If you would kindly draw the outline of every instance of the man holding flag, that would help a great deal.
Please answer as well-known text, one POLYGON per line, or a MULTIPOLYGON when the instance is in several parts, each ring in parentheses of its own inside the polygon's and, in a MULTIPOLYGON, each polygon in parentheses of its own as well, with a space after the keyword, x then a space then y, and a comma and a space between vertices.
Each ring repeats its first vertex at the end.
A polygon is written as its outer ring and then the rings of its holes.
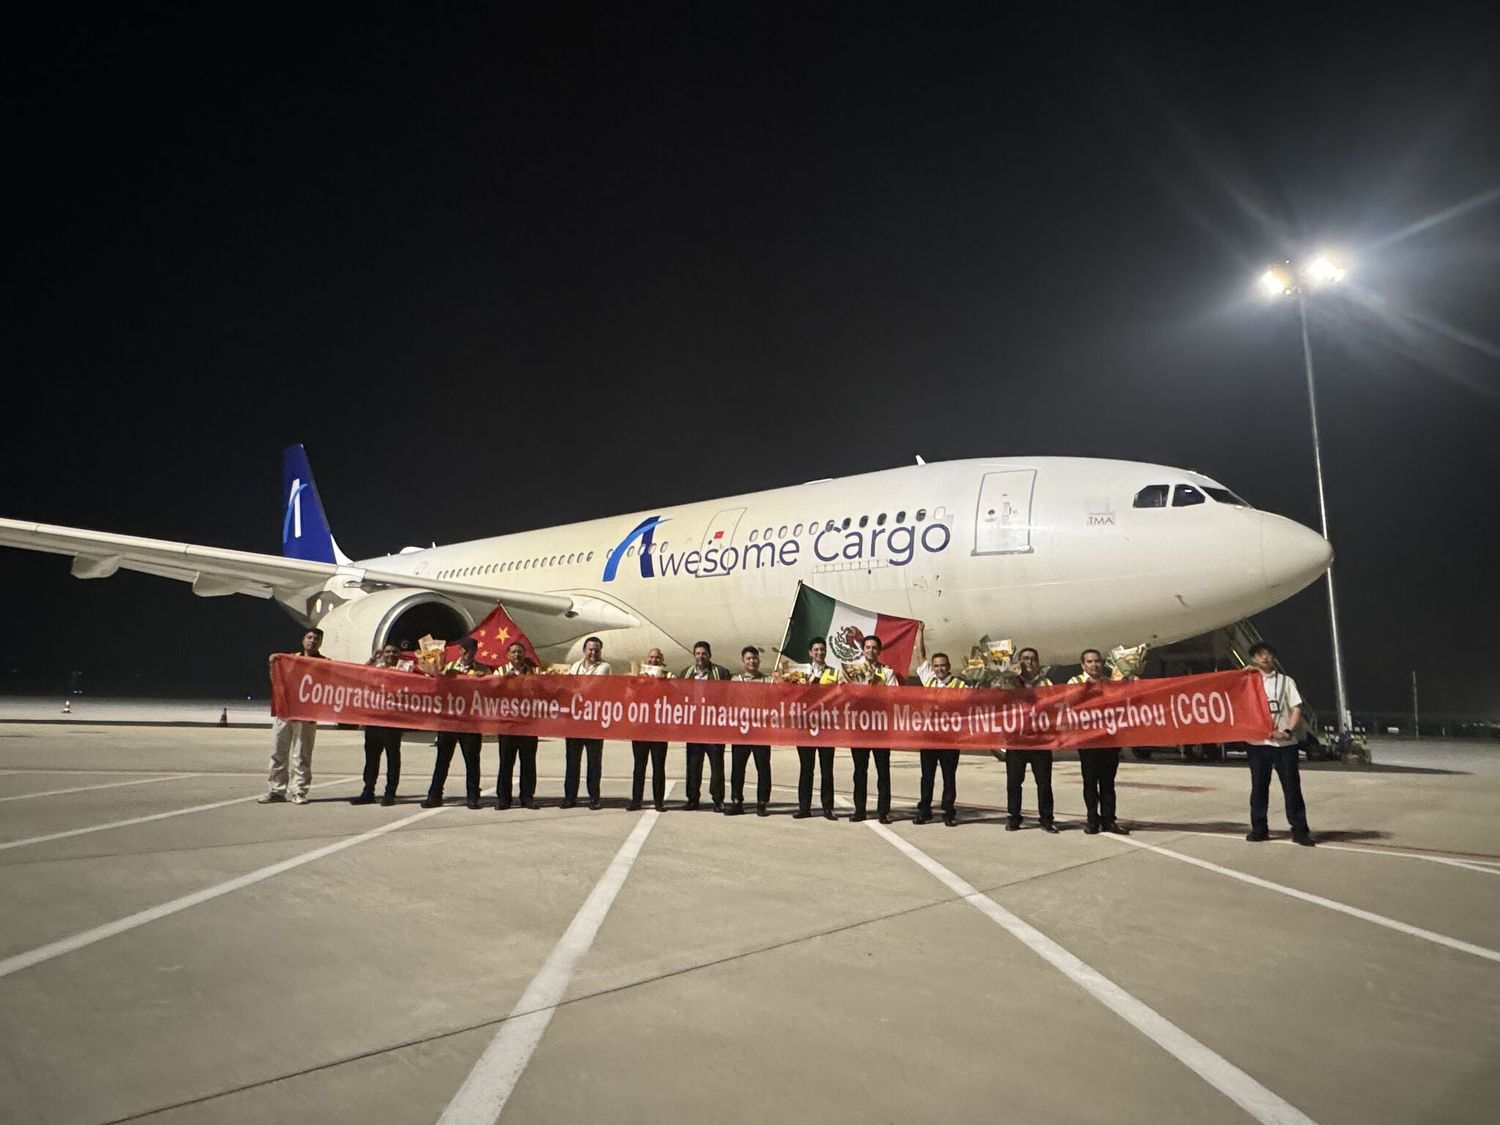
MULTIPOLYGON (((794 815, 794 819, 805 819, 811 816, 811 802, 815 758, 820 767, 822 816, 827 820, 837 820, 833 807, 835 794, 833 767, 835 747, 829 746, 813 747, 798 746, 799 763, 798 810, 794 815)), ((805 672, 808 684, 829 685, 837 683, 837 675, 826 663, 827 644, 823 636, 815 636, 808 645, 809 663, 805 672)))
MULTIPOLYGON (((505 734, 500 737, 500 768, 497 780, 497 793, 496 808, 503 811, 511 808, 515 767, 518 756, 520 763, 519 801, 522 807, 531 810, 540 808, 535 800, 537 735, 505 734)), ((511 642, 508 651, 508 663, 496 669, 496 675, 513 676, 536 674, 537 663, 528 653, 528 645, 521 640, 511 642)))

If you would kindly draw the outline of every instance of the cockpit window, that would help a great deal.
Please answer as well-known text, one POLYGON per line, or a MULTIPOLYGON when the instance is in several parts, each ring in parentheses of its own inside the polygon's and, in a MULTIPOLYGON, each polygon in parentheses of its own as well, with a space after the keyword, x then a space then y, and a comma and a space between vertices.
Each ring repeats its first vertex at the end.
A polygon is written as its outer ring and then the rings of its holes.
POLYGON ((1163 508, 1167 506, 1167 501, 1169 486, 1161 483, 1144 487, 1135 496, 1133 506, 1137 508, 1163 508))
POLYGON ((1204 494, 1191 485, 1180 484, 1176 486, 1173 501, 1173 507, 1182 507, 1202 504, 1206 502, 1204 494))
POLYGON ((1203 490, 1215 501, 1219 503, 1247 508, 1252 508, 1252 505, 1229 490, 1221 487, 1211 487, 1205 486, 1203 490))

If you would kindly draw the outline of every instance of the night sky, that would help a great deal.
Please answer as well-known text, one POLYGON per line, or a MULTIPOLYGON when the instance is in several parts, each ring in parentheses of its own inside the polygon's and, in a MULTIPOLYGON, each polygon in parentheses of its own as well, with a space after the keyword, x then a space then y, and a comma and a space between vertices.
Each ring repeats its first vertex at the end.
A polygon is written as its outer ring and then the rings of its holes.
MULTIPOLYGON (((1295 306, 1262 302, 1251 286, 1268 262, 1329 245, 1351 260, 1351 284, 1310 307, 1348 683, 1354 710, 1406 708, 1416 668, 1426 711, 1500 716, 1490 645, 1500 613, 1489 543, 1500 508, 1500 28, 1485 8, 1423 5, 1392 18, 1369 6, 1255 7, 1195 15, 1079 7, 1026 15, 713 5, 450 15, 319 23, 250 11, 68 13, 10 27, 7 55, 6 467, 0 515, 275 553, 280 548, 279 450, 304 441, 341 546, 357 557, 929 460, 1031 454, 1118 457, 1199 469, 1266 509, 1318 526, 1313 463, 1295 306)), ((195 599, 184 584, 132 574, 78 583, 63 557, 0 550, 9 662, 0 690, 62 689, 75 668, 90 691, 265 695, 263 652, 293 645, 298 629, 273 602, 195 599)), ((1321 583, 1258 619, 1314 703, 1333 712, 1326 606, 1321 583)))

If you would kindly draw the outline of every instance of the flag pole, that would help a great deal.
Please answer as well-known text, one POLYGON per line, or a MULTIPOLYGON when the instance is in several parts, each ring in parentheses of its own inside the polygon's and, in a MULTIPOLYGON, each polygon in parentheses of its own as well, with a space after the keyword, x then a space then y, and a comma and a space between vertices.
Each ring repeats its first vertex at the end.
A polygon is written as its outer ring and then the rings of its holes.
MULTIPOLYGON (((792 622, 795 618, 797 607, 800 602, 800 597, 804 582, 798 580, 792 608, 789 614, 781 643, 777 650, 778 656, 782 658, 786 658, 785 646, 789 639, 792 622)), ((780 663, 778 659, 778 671, 780 663)))

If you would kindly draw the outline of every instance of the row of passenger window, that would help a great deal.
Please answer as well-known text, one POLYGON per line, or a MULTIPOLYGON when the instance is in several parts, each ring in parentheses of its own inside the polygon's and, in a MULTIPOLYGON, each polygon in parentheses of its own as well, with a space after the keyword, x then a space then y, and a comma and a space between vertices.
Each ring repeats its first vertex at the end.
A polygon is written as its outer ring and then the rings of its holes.
POLYGON ((530 570, 545 567, 591 562, 594 557, 594 551, 552 556, 540 557, 445 570, 437 573, 437 579, 463 578, 512 571, 530 570))
POLYGON ((1201 488, 1185 484, 1176 485, 1157 484, 1146 486, 1136 494, 1133 504, 1134 508, 1164 508, 1168 506, 1168 497, 1172 507, 1184 507, 1202 504, 1210 497, 1216 502, 1244 508, 1252 508, 1249 504, 1228 489, 1205 486, 1201 488))
MULTIPOLYGON (((809 521, 806 525, 799 522, 794 525, 782 525, 778 528, 752 529, 747 537, 750 542, 775 538, 798 537, 803 534, 804 528, 808 532, 847 530, 856 524, 852 517, 845 517, 841 522, 833 519, 809 521)), ((886 526, 888 516, 883 511, 873 518, 875 527, 886 526)), ((921 523, 927 519, 927 509, 917 509, 914 515, 914 522, 921 523)), ((894 515, 894 524, 899 525, 906 523, 907 511, 901 510, 894 515)), ((857 526, 862 529, 870 525, 872 516, 862 515, 857 520, 857 526)), ((933 519, 941 520, 946 510, 940 507, 933 512, 933 519)))

